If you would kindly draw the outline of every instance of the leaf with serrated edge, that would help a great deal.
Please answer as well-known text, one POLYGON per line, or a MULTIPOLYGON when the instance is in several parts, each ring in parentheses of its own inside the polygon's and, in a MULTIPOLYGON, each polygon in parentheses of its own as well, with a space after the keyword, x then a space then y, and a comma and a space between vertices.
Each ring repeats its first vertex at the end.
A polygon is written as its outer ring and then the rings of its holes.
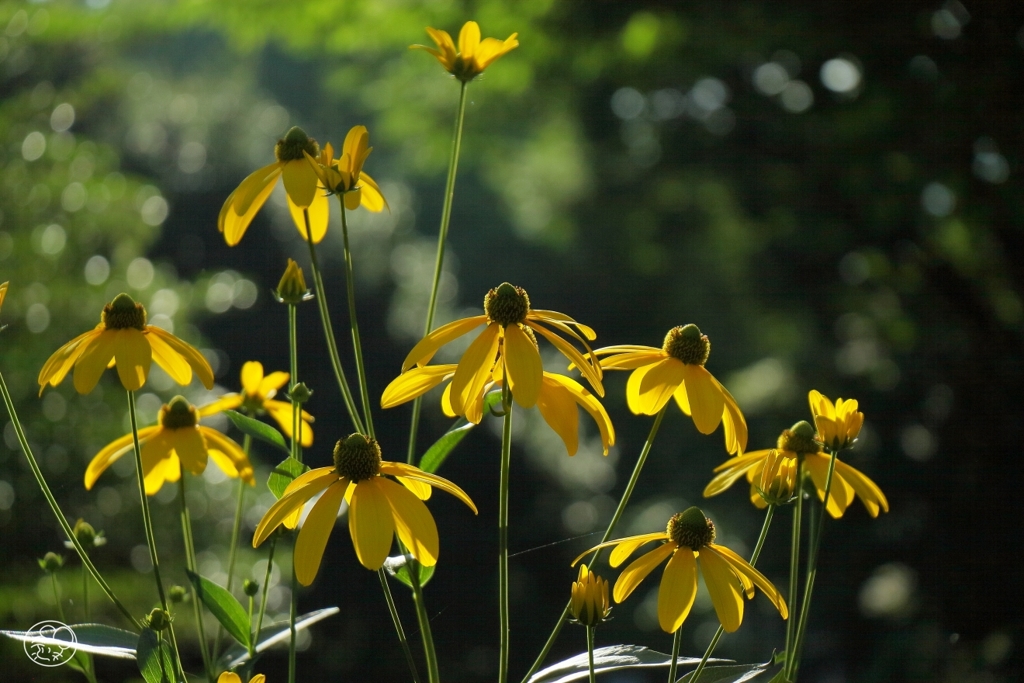
POLYGON ((240 431, 252 437, 278 447, 283 451, 290 454, 290 451, 282 435, 278 430, 271 426, 232 410, 222 411, 240 431))
MULTIPOLYGON (((260 637, 254 649, 257 655, 278 644, 286 642, 290 637, 290 629, 287 620, 264 625, 261 631, 260 637)), ((296 632, 301 631, 324 619, 340 612, 339 607, 330 607, 305 614, 296 618, 296 632)), ((234 646, 221 657, 220 662, 222 668, 232 670, 250 660, 249 654, 245 649, 238 646, 234 646)))
MULTIPOLYGON (((670 666, 671 656, 638 645, 617 645, 594 649, 594 664, 595 674, 624 669, 663 667, 670 666)), ((588 653, 582 653, 546 668, 533 675, 526 683, 565 683, 590 677, 588 653)), ((694 666, 700 662, 699 658, 679 657, 677 661, 679 666, 694 666)))
MULTIPOLYGON (((454 449, 468 433, 477 425, 463 418, 459 418, 448 431, 437 440, 423 455, 419 464, 420 469, 429 473, 435 473, 454 449)), ((486 395, 484 410, 486 411, 501 402, 501 391, 494 391, 486 395)))
MULTIPOLYGON (((76 650, 86 653, 123 659, 135 659, 138 634, 128 631, 96 623, 76 624, 68 626, 74 633, 77 641, 75 645, 76 650)), ((49 642, 49 640, 39 634, 20 631, 0 631, 0 634, 19 641, 31 643, 38 642, 49 642)))
POLYGON ((225 629, 241 646, 248 646, 251 638, 249 617, 245 609, 235 597, 225 589, 203 577, 186 570, 188 577, 195 588, 197 596, 225 629))
POLYGON ((160 640, 157 633, 147 627, 138 638, 137 650, 138 656, 138 669, 147 683, 173 683, 176 679, 171 649, 167 642, 160 640))

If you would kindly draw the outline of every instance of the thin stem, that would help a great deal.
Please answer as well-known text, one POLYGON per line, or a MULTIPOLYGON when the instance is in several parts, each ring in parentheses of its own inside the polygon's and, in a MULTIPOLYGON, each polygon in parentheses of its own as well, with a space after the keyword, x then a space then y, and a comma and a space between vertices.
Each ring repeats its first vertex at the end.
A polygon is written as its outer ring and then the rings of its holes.
POLYGON ((272 572, 274 552, 276 547, 277 538, 276 534, 271 540, 268 556, 268 562, 262 589, 260 608, 257 620, 255 634, 253 638, 254 647, 258 643, 261 631, 267 603, 269 586, 272 572))
POLYGON ((51 582, 58 614, 62 622, 67 622, 61 602, 59 588, 56 577, 56 572, 49 572, 50 574, 51 582))
POLYGON ((363 408, 363 415, 368 433, 371 438, 375 438, 374 427, 372 417, 364 362, 356 311, 354 273, 348 233, 346 210, 344 203, 344 195, 338 195, 340 206, 344 253, 347 295, 351 332, 353 342, 357 373, 363 408))
POLYGON ((414 683, 421 683, 415 662, 396 607, 387 580, 386 574, 383 568, 378 570, 378 575, 394 626, 400 642, 406 660, 413 678, 414 683))
POLYGON ((296 658, 297 632, 295 627, 297 614, 297 600, 298 584, 294 566, 294 547, 293 550, 293 560, 291 584, 291 596, 289 618, 289 628, 290 632, 289 651, 288 683, 296 683, 296 658))
MULTIPOLYGON (((752 567, 756 565, 759 556, 765 542, 776 507, 775 505, 769 504, 767 510, 765 519, 757 542, 749 563, 752 567)), ((701 660, 689 679, 689 683, 695 683, 703 671, 709 658, 712 654, 724 632, 724 627, 720 625, 712 639, 701 660)))
MULTIPOLYGON (((292 391, 299 382, 298 373, 297 313, 297 306, 293 304, 288 304, 290 369, 289 380, 289 396, 292 397, 292 391)), ((292 435, 290 447, 291 456, 301 462, 302 460, 300 427, 302 406, 292 398, 292 435)))
MULTIPOLYGON (((254 598, 252 595, 248 595, 248 621, 251 629, 251 625, 253 622, 254 602, 254 598)), ((254 658, 255 654, 255 640, 250 635, 249 644, 247 649, 250 659, 254 658)))
POLYGON ((74 533, 72 527, 58 505, 32 452, 17 414, 15 407, 2 373, 0 373, 0 391, 15 430, 18 441, 36 481, 50 508, 68 539, 73 545, 84 566, 100 586, 106 596, 129 622, 137 629, 143 628, 142 622, 134 617, 124 604, 119 600, 92 561, 74 533))
POLYGON ((594 627, 588 625, 586 628, 586 634, 589 665, 589 679, 590 683, 596 683, 596 678, 594 664, 594 627))
MULTIPOLYGON (((234 579, 234 573, 237 556, 237 549, 244 504, 245 482, 239 477, 237 501, 229 550, 226 590, 231 591, 234 579)), ((224 634, 223 627, 218 625, 214 641, 211 660, 215 662, 219 658, 221 640, 224 634)), ((243 441, 243 452, 248 460, 252 440, 251 435, 245 434, 243 441)))
MULTIPOLYGON (((198 575, 198 571, 193 534, 186 496, 186 473, 182 471, 179 480, 179 491, 181 502, 181 519, 182 531, 186 556, 186 565, 192 574, 198 575)), ((194 585, 190 580, 194 616, 197 629, 201 655, 208 680, 213 681, 214 674, 211 664, 210 654, 208 648, 200 603, 194 585)))
MULTIPOLYGON (((432 331, 440 280, 443 272, 443 263, 453 201, 455 181, 460 153, 466 103, 467 99, 467 82, 461 84, 460 97, 454 129, 439 232, 434 274, 424 329, 424 337, 432 331)), ((417 397, 413 402, 407 460, 408 464, 415 464, 416 448, 416 440, 421 410, 422 397, 417 397)))
POLYGON ((319 311, 332 365, 337 382, 350 417, 356 430, 361 433, 366 433, 342 367, 336 341, 331 322, 322 279, 315 247, 312 238, 308 210, 303 210, 308 245, 310 254, 313 277, 319 311))
MULTIPOLYGON (((630 499, 648 455, 650 452, 664 416, 668 407, 667 403, 656 417, 636 464, 618 505, 599 543, 603 543, 609 540, 630 499)), ((569 612, 571 601, 564 609, 536 660, 521 681, 524 683, 540 668, 557 638, 569 612)), ((595 551, 586 563, 591 566, 601 551, 595 551)))
POLYGON ((418 624, 424 648, 424 654, 428 670, 428 680, 432 683, 439 683, 440 679, 436 651, 429 619, 426 608, 424 596, 419 577, 419 562, 409 554, 406 548, 400 543, 406 557, 406 566, 412 587, 417 616, 418 624))
POLYGON ((675 683, 677 676, 678 658, 681 647, 682 626, 675 631, 673 642, 672 652, 668 679, 668 683, 675 683))
POLYGON ((509 485, 512 419, 511 391, 508 382, 504 382, 502 388, 505 411, 503 422, 501 452, 499 492, 499 625, 500 632, 499 647, 499 672, 498 683, 506 683, 508 676, 509 642, 508 563, 508 525, 509 485))
POLYGON ((88 574, 87 569, 83 563, 82 570, 82 589, 84 617, 87 623, 90 617, 88 586, 88 574))
POLYGON ((796 623, 794 616, 797 606, 798 577, 800 549, 803 495, 803 481, 804 473, 802 457, 798 462, 796 478, 796 493, 791 540, 791 549, 788 604, 789 618, 787 625, 786 644, 786 662, 783 669, 788 677, 790 664, 794 656, 793 647, 795 643, 796 623))

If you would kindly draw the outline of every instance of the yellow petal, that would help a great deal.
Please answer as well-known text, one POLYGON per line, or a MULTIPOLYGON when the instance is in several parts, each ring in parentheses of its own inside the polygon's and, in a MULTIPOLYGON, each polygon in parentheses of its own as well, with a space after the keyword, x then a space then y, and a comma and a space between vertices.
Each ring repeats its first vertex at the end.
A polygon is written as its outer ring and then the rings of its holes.
POLYGON ((602 369, 631 370, 648 365, 651 365, 662 360, 667 356, 660 350, 653 349, 650 351, 631 351, 612 355, 602 358, 600 362, 602 369))
POLYGON ((784 619, 788 619, 788 608, 782 595, 768 579, 732 550, 724 546, 711 544, 701 550, 702 553, 713 551, 728 562, 736 573, 746 577, 747 581, 758 587, 768 597, 784 619))
POLYGON ((650 572, 660 564, 676 550, 677 546, 674 542, 669 541, 643 555, 626 567, 619 576, 614 586, 613 597, 616 602, 621 603, 627 598, 650 572))
POLYGON ((114 349, 117 372, 123 386, 130 391, 137 391, 144 385, 152 362, 152 349, 147 339, 140 330, 129 328, 114 331, 115 345, 114 349))
POLYGON ((851 486, 861 500, 871 517, 877 517, 879 509, 889 512, 889 504, 883 492, 872 480, 858 470, 842 462, 837 460, 834 476, 839 476, 851 486))
POLYGON ((403 363, 402 369, 403 373, 418 364, 422 365, 428 362, 440 347, 467 333, 476 327, 487 322, 486 314, 457 320, 442 326, 431 332, 418 342, 409 353, 403 363))
POLYGON ((560 384, 544 376, 536 405, 545 421, 559 436, 563 441, 570 456, 574 455, 578 449, 578 412, 575 401, 569 391, 560 384))
POLYGON ((744 605, 743 606, 742 584, 727 561, 706 546, 699 551, 699 560, 704 579, 716 613, 725 631, 731 633, 738 629, 742 621, 744 605))
POLYGON ((243 391, 248 395, 253 396, 258 394, 260 386, 264 376, 264 369, 262 364, 258 361, 248 361, 243 365, 240 375, 241 383, 243 391))
MULTIPOLYGON (((283 162, 282 176, 287 196, 294 205, 300 209, 309 207, 317 195, 318 178, 311 165, 303 158, 283 162)), ((300 231, 304 234, 304 230, 300 231)))
MULTIPOLYGON (((242 683, 241 679, 236 673, 228 671, 224 671, 218 678, 217 683, 242 683)), ((254 683, 251 680, 250 683, 254 683)))
MULTIPOLYGON (((272 400, 265 400, 262 407, 278 424, 285 437, 289 439, 293 438, 293 429, 292 425, 293 415, 293 404, 272 400)), ((301 411, 300 428, 301 432, 300 443, 305 449, 312 446, 314 438, 312 426, 310 424, 312 417, 305 411, 301 411)))
POLYGON ((200 417, 205 417, 219 413, 228 410, 233 410, 241 406, 244 399, 240 394, 234 393, 229 393, 222 396, 211 403, 197 408, 197 411, 200 417))
MULTIPOLYGON (((221 457, 216 458, 219 467, 229 475, 241 477, 247 484, 254 485, 255 481, 253 468, 242 447, 233 440, 216 430, 205 426, 199 426, 199 430, 206 440, 208 448, 215 449, 221 457), (231 469, 227 467, 223 461, 225 457, 231 469)), ((213 449, 209 454, 213 454, 213 449)))
MULTIPOLYGON (((152 325, 146 327, 146 334, 157 336, 186 361, 199 378, 203 385, 208 390, 212 389, 214 381, 213 371, 205 357, 195 348, 172 334, 152 325)), ((167 371, 168 368, 161 364, 160 358, 155 358, 158 364, 167 371)))
POLYGON ((560 337, 538 323, 534 320, 528 320, 526 324, 543 336, 574 364, 588 381, 599 396, 604 396, 604 390, 601 380, 602 372, 599 366, 594 366, 589 362, 570 344, 560 337))
POLYGON ((329 198, 324 194, 324 190, 318 186, 309 205, 304 207, 296 204, 288 194, 287 203, 291 217, 302 239, 307 242, 311 233, 314 245, 320 243, 325 236, 328 228, 330 205, 329 198), (307 234, 306 215, 308 213, 309 225, 307 234))
POLYGON ((697 586, 697 567, 692 550, 687 547, 680 547, 666 565, 658 591, 658 612, 659 624, 666 633, 673 633, 680 628, 692 607, 695 598, 697 586))
POLYGON ((480 42, 481 33, 477 22, 473 21, 467 21, 460 30, 459 39, 459 52, 463 59, 468 61, 473 58, 476 49, 480 42))
POLYGON ((185 427, 180 429, 164 430, 168 434, 174 449, 184 468, 195 475, 202 474, 206 467, 208 458, 206 444, 197 427, 185 427))
POLYGON ((766 451, 759 451, 731 459, 715 468, 715 472, 721 472, 711 480, 705 488, 703 493, 704 497, 711 497, 719 494, 732 486, 735 482, 748 473, 751 469, 756 468, 763 464, 766 451))
POLYGON ((733 454, 741 454, 746 450, 748 439, 748 429, 744 417, 735 400, 725 387, 712 376, 712 380, 722 393, 725 403, 725 409, 722 415, 726 447, 727 452, 733 454))
POLYGON ((105 327, 102 322, 97 327, 76 337, 62 346, 49 357, 40 371, 37 380, 40 387, 40 396, 47 383, 57 387, 80 357, 102 333, 105 327))
POLYGON ((571 394, 575 401, 589 413, 597 425, 602 438, 603 452, 607 456, 609 447, 615 444, 615 431, 609 415, 603 405, 588 391, 578 383, 567 377, 551 373, 545 373, 545 378, 560 384, 571 394))
POLYGON ((419 500, 428 500, 432 494, 432 487, 424 482, 399 476, 395 476, 397 480, 414 494, 419 500))
POLYGON ((465 406, 471 404, 482 392, 484 386, 491 377, 491 370, 496 357, 501 329, 498 324, 492 323, 472 342, 461 358, 452 380, 451 401, 453 410, 458 414, 465 414, 465 406))
POLYGON ((95 340, 86 347, 74 366, 73 382, 77 392, 83 395, 91 392, 98 382, 100 377, 110 361, 114 357, 116 346, 116 333, 112 330, 105 330, 96 336, 95 340))
POLYGON ((254 217, 270 195, 282 170, 281 162, 275 162, 257 170, 244 179, 240 185, 229 196, 222 207, 218 221, 218 230, 224 234, 225 242, 230 246, 237 245, 254 217))
POLYGON ((640 414, 653 415, 660 411, 683 381, 686 366, 679 360, 669 357, 645 368, 641 368, 633 372, 627 383, 627 395, 633 397, 632 403, 640 414))
POLYGON ((385 409, 391 408, 414 399, 422 395, 435 387, 455 372, 457 366, 453 363, 443 365, 431 365, 416 367, 403 373, 394 379, 384 391, 381 400, 381 407, 385 409))
POLYGON ((392 512, 396 530, 401 541, 418 561, 425 566, 432 566, 436 564, 439 552, 439 540, 436 524, 429 510, 419 498, 402 486, 383 478, 377 478, 377 484, 384 493, 392 512))
POLYGON ((379 212, 389 207, 385 198, 377 183, 365 172, 360 174, 361 196, 361 205, 368 210, 372 212, 379 212))
MULTIPOLYGON (((131 452, 134 447, 134 436, 130 433, 113 441, 100 450, 89 463, 84 476, 84 485, 87 490, 91 490, 97 479, 108 467, 125 454, 131 452)), ((144 440, 161 428, 157 426, 151 426, 139 430, 139 440, 144 440)))
POLYGON ((665 541, 667 537, 665 532, 655 532, 622 539, 609 556, 609 565, 614 568, 620 566, 624 560, 628 558, 633 552, 643 545, 647 543, 659 540, 665 541))
POLYGON ((551 321, 555 321, 568 324, 573 326, 580 330, 587 340, 592 341, 596 339, 596 334, 591 327, 580 323, 571 317, 563 313, 557 311, 541 309, 532 309, 527 317, 547 322, 551 321))
POLYGON ((188 385, 192 379, 193 371, 186 359, 178 353, 161 337, 148 332, 144 333, 152 351, 152 358, 177 384, 188 385))
POLYGON ((476 52, 475 58, 479 68, 483 70, 496 60, 518 45, 518 41, 515 40, 517 34, 513 34, 510 38, 505 41, 494 38, 486 38, 482 40, 480 45, 476 52))
POLYGON ((377 570, 383 565, 391 548, 395 527, 393 516, 386 496, 378 484, 380 477, 373 477, 360 481, 354 488, 348 513, 350 534, 360 563, 368 569, 377 570))
POLYGON ((808 394, 808 399, 812 415, 816 416, 820 415, 834 420, 836 416, 835 408, 830 400, 822 394, 816 390, 811 390, 808 394))
POLYGON ((296 540, 294 550, 294 562, 296 578, 302 585, 309 586, 316 577, 327 542, 337 519, 347 485, 346 480, 340 480, 330 486, 313 506, 306 518, 296 540))
POLYGON ((312 475, 295 488, 290 487, 300 482, 301 476, 291 483, 280 499, 273 504, 260 521, 256 529, 253 540, 253 548, 257 547, 290 515, 295 511, 302 508, 308 500, 315 496, 339 479, 331 468, 320 468, 304 474, 312 475))
POLYGON ((174 451, 174 445, 169 431, 162 428, 153 433, 152 437, 141 443, 141 457, 145 487, 147 495, 155 495, 166 481, 177 481, 180 476, 180 469, 179 460, 174 451))
MULTIPOLYGON (((509 325, 504 330, 504 348, 503 353, 506 373, 515 402, 524 408, 531 408, 536 404, 540 391, 543 373, 543 367, 537 347, 517 325, 509 325)), ((488 372, 492 369, 488 366, 488 372)))
POLYGON ((270 398, 276 394, 278 390, 285 386, 289 379, 289 373, 282 371, 276 371, 265 376, 259 383, 255 394, 265 399, 270 398))
POLYGON ((476 514, 478 513, 476 506, 470 497, 459 487, 448 480, 437 475, 425 472, 416 467, 403 463, 386 461, 381 463, 381 473, 393 476, 400 476, 426 483, 454 495, 462 501, 476 514))
MULTIPOLYGON (((834 473, 831 484, 827 506, 828 513, 834 518, 840 518, 852 502, 855 492, 842 476, 838 476, 834 473)), ((814 454, 805 457, 804 464, 817 490, 819 499, 825 501, 824 491, 828 477, 829 456, 822 454, 814 454)))
POLYGON ((704 434, 712 434, 721 422, 725 405, 725 399, 720 388, 710 373, 702 366, 690 364, 682 364, 684 369, 685 387, 693 421, 700 432, 704 434))

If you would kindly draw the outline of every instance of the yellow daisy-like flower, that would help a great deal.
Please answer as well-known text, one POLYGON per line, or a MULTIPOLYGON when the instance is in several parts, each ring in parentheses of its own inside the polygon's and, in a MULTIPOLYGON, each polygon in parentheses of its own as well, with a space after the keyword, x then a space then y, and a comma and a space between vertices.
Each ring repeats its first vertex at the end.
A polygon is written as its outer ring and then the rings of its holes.
POLYGON ((421 45, 411 45, 409 49, 419 49, 427 51, 435 57, 448 72, 463 82, 469 82, 484 71, 490 64, 519 45, 517 38, 518 33, 514 33, 503 41, 491 37, 481 40, 480 26, 474 21, 468 21, 463 26, 459 35, 459 42, 457 52, 454 41, 446 31, 427 27, 426 30, 436 45, 437 49, 421 45))
POLYGON ((578 579, 572 585, 570 608, 570 612, 574 620, 581 625, 593 627, 601 623, 607 619, 610 613, 609 592, 607 580, 588 570, 587 564, 581 564, 578 579))
POLYGON ((212 389, 214 378, 212 368, 199 351, 161 328, 146 324, 147 317, 145 308, 123 292, 103 308, 100 322, 94 329, 80 335, 62 346, 46 361, 37 378, 41 395, 47 384, 57 386, 74 367, 73 383, 79 394, 87 394, 95 387, 104 370, 115 365, 122 385, 131 392, 141 389, 147 378, 153 360, 179 384, 186 385, 191 382, 194 370, 207 389, 212 389))
MULTIPOLYGON (((293 403, 272 399, 289 380, 289 373, 281 371, 273 372, 265 376, 262 364, 257 361, 249 361, 244 364, 241 371, 242 392, 225 394, 212 403, 198 409, 202 418, 225 410, 231 410, 240 408, 252 414, 266 413, 275 420, 287 438, 293 438, 292 419, 293 403)), ((313 445, 313 431, 311 425, 315 418, 303 409, 301 415, 301 436, 300 443, 305 449, 313 445)))
POLYGON ((732 395, 705 367, 710 351, 710 342, 695 324, 674 327, 667 333, 662 348, 634 345, 611 346, 596 350, 595 354, 602 356, 601 367, 607 370, 632 370, 627 385, 627 404, 634 414, 656 415, 672 397, 683 412, 691 416, 697 429, 704 434, 711 434, 723 423, 726 448, 728 453, 742 453, 747 444, 748 432, 745 419, 732 395))
POLYGON ((609 558, 611 567, 617 567, 645 543, 663 541, 661 545, 639 557, 622 571, 615 583, 613 597, 617 603, 622 603, 654 568, 667 559, 658 593, 658 616, 661 629, 672 634, 681 627, 693 604, 697 589, 698 562, 718 618, 726 632, 734 632, 741 625, 744 608, 743 597, 752 598, 755 585, 769 598, 784 619, 788 618, 788 609, 782 596, 769 580, 733 551, 715 543, 715 526, 698 507, 692 507, 670 518, 665 532, 650 533, 602 543, 580 555, 573 564, 589 553, 600 548, 615 546, 609 558))
MULTIPOLYGON (((781 457, 791 462, 787 466, 795 469, 795 464, 801 459, 804 469, 811 478, 820 500, 824 501, 826 483, 831 455, 821 452, 821 446, 815 439, 814 427, 802 420, 788 430, 784 430, 777 443, 777 448, 755 451, 731 458, 714 469, 717 474, 704 490, 704 496, 709 497, 719 494, 744 476, 751 485, 750 498, 757 507, 764 508, 767 504, 755 484, 763 480, 763 471, 769 460, 781 457)), ((859 498, 871 516, 876 517, 880 511, 889 512, 889 504, 884 494, 872 480, 858 470, 836 459, 827 509, 832 518, 840 518, 852 502, 855 496, 859 498)))
MULTIPOLYGON (((485 385, 497 374, 508 379, 515 402, 525 409, 537 404, 544 382, 544 372, 534 332, 546 338, 582 372, 599 396, 604 396, 601 369, 587 342, 597 337, 592 329, 561 313, 544 310, 532 310, 526 291, 506 282, 486 294, 484 301, 485 314, 454 321, 433 331, 416 344, 403 363, 403 374, 418 365, 425 366, 440 347, 483 324, 485 328, 469 346, 458 363, 450 388, 450 405, 453 413, 470 419, 477 401, 481 398, 485 385), (586 359, 576 348, 545 325, 581 343, 590 357, 586 359), (495 369, 496 363, 500 363, 501 369, 495 369)), ((403 400, 412 400, 413 394, 403 400)))
POLYGON ((329 215, 329 202, 325 193, 316 191, 320 188, 316 173, 305 158, 305 154, 317 157, 320 153, 318 143, 299 128, 294 126, 275 146, 276 161, 254 172, 244 179, 225 201, 219 214, 218 227, 229 247, 237 245, 244 235, 253 218, 269 197, 279 179, 283 179, 289 211, 302 238, 307 240, 307 231, 303 211, 308 212, 310 233, 314 243, 319 243, 326 234, 329 215))
MULTIPOLYGON (((239 675, 233 672, 225 671, 218 678, 217 683, 243 683, 239 675)), ((266 678, 264 674, 258 674, 249 679, 249 683, 265 683, 266 678)))
MULTIPOLYGON (((212 459, 224 473, 231 477, 240 477, 250 485, 255 485, 253 468, 241 447, 231 439, 215 429, 198 424, 200 412, 180 395, 161 407, 159 414, 159 424, 140 429, 138 433, 146 493, 151 496, 156 494, 165 482, 178 482, 183 467, 195 475, 202 474, 206 468, 208 459, 212 459)), ((85 489, 90 490, 99 477, 110 465, 134 448, 133 435, 129 433, 105 446, 88 465, 84 478, 85 489)))
POLYGON ((858 412, 858 401, 853 399, 846 399, 838 398, 834 404, 826 397, 816 390, 810 390, 808 397, 811 410, 817 430, 817 439, 827 448, 837 452, 851 446, 859 434, 864 422, 864 416, 862 412, 858 412))
POLYGON ((280 525, 296 515, 309 500, 320 495, 309 511, 296 540, 294 551, 295 572, 299 582, 307 586, 315 579, 327 543, 343 501, 347 501, 349 530, 359 563, 371 570, 378 570, 387 558, 396 532, 413 557, 425 566, 435 566, 438 557, 439 543, 436 525, 423 500, 427 499, 433 486, 455 495, 477 514, 476 506, 463 490, 447 480, 403 463, 382 461, 380 448, 375 439, 359 434, 353 434, 337 444, 334 453, 334 466, 311 470, 296 478, 258 524, 252 545, 257 548, 280 525), (397 483, 383 475, 395 476, 397 483))
POLYGON ((320 182, 330 194, 344 194, 345 209, 355 210, 361 205, 372 212, 379 212, 387 207, 387 203, 376 182, 367 174, 362 171, 363 164, 373 148, 368 146, 368 132, 365 126, 352 127, 345 138, 341 159, 333 159, 333 148, 330 143, 326 144, 318 157, 305 152, 306 159, 310 163, 320 182))

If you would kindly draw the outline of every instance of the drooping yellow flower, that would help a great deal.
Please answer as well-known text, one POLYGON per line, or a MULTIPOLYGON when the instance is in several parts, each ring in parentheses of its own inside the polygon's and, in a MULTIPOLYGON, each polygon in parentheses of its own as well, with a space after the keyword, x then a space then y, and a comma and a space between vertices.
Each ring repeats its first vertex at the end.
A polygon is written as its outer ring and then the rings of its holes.
POLYGON ((858 400, 837 398, 835 405, 826 397, 816 390, 810 390, 808 397, 811 410, 817 430, 817 439, 827 448, 837 451, 842 450, 851 446, 859 434, 864 422, 864 416, 862 412, 858 412, 858 400))
POLYGON ((470 418, 476 403, 482 395, 484 386, 496 375, 508 378, 514 401, 524 408, 534 407, 540 397, 544 375, 540 354, 533 333, 539 333, 580 369, 600 397, 604 395, 600 367, 587 342, 597 337, 592 329, 561 313, 544 310, 531 310, 529 297, 525 291, 506 282, 486 294, 484 301, 485 314, 454 321, 435 330, 418 342, 405 359, 402 370, 406 372, 416 366, 425 366, 440 347, 483 324, 485 328, 469 346, 458 363, 450 388, 450 405, 454 414, 470 418), (581 343, 589 354, 586 359, 576 348, 545 325, 581 343), (501 364, 500 370, 494 369, 497 363, 501 364))
MULTIPOLYGON (((750 452, 730 459, 715 468, 716 475, 704 490, 704 497, 716 496, 744 476, 751 485, 750 498, 756 506, 763 508, 767 505, 757 489, 757 483, 762 481, 763 470, 770 458, 781 457, 790 461, 787 466, 793 468, 798 461, 802 461, 804 469, 811 478, 820 500, 824 501, 830 456, 822 452, 820 444, 814 440, 814 428, 804 420, 780 434, 776 448, 750 452)), ((871 516, 876 517, 880 511, 889 512, 889 504, 884 494, 872 480, 858 470, 836 459, 827 509, 832 518, 840 518, 852 502, 855 496, 859 498, 871 516)))
POLYGON ((322 493, 312 506, 298 535, 294 551, 295 572, 299 582, 308 587, 316 577, 326 545, 343 501, 347 501, 349 530, 358 559, 363 566, 372 570, 378 570, 387 558, 396 532, 413 557, 425 566, 435 566, 438 557, 439 543, 436 525, 423 500, 428 499, 431 485, 455 495, 477 514, 475 504, 462 489, 447 480, 403 463, 382 461, 380 448, 375 439, 354 433, 338 443, 334 452, 334 466, 311 470, 296 478, 258 524, 252 545, 257 548, 276 528, 298 512, 309 500, 322 493), (392 481, 383 475, 394 476, 399 482, 392 481))
POLYGON ((622 571, 615 583, 612 597, 621 604, 653 569, 667 559, 658 593, 658 616, 661 629, 672 634, 681 627, 693 604, 697 589, 698 562, 719 621, 726 632, 734 632, 741 625, 744 608, 743 597, 753 598, 755 585, 769 598, 784 619, 788 618, 788 609, 782 596, 769 580, 733 551, 715 543, 715 526, 698 507, 692 507, 670 518, 665 532, 650 533, 602 543, 580 555, 573 564, 589 553, 600 548, 615 546, 609 558, 611 567, 617 567, 645 543, 663 541, 661 545, 639 557, 622 571))
POLYGON ((587 564, 581 564, 577 581, 573 583, 571 593, 570 612, 574 620, 580 624, 592 627, 606 620, 610 613, 609 593, 607 580, 588 570, 587 564))
MULTIPOLYGON (((215 429, 198 424, 199 412, 184 397, 178 396, 160 408, 158 425, 142 428, 138 432, 146 493, 151 496, 156 494, 165 482, 178 482, 183 467, 195 475, 202 474, 207 466, 208 459, 212 459, 224 473, 233 478, 240 477, 249 485, 255 485, 253 468, 241 447, 231 439, 215 429)), ((84 479, 85 489, 90 490, 103 472, 113 463, 134 448, 133 435, 129 433, 105 446, 88 465, 84 479)))
MULTIPOLYGON (((252 414, 266 413, 276 421, 284 434, 289 439, 293 438, 292 419, 293 405, 289 402, 273 400, 277 393, 289 380, 289 373, 281 371, 273 372, 265 376, 262 364, 257 361, 249 361, 244 364, 241 371, 242 392, 225 394, 212 403, 199 408, 200 417, 205 417, 226 410, 242 409, 252 414)), ((311 425, 315 418, 303 409, 301 415, 301 436, 300 443, 305 449, 313 445, 313 431, 311 425)))
POLYGON ((221 209, 218 220, 218 228, 229 246, 238 245, 253 218, 269 197, 279 178, 283 179, 289 211, 300 234, 304 240, 308 239, 304 211, 308 212, 310 233, 314 243, 319 243, 326 234, 329 215, 329 202, 318 181, 317 175, 304 156, 307 153, 315 157, 320 153, 318 144, 301 129, 293 126, 275 146, 276 161, 257 170, 245 178, 226 200, 221 209))
POLYGON ((646 346, 630 345, 611 346, 596 350, 595 354, 602 356, 601 367, 607 370, 632 370, 627 385, 627 404, 634 414, 656 415, 672 396, 683 412, 691 416, 697 429, 704 434, 711 434, 723 423, 726 448, 728 453, 741 453, 746 449, 748 433, 745 419, 732 395, 705 367, 710 351, 710 342, 695 324, 672 328, 667 334, 661 349, 646 346))
MULTIPOLYGON (((544 371, 536 404, 543 418, 563 441, 570 456, 577 453, 579 424, 577 405, 589 413, 597 425, 601 436, 604 454, 608 455, 608 450, 615 442, 615 431, 607 411, 591 392, 569 377, 544 371)), ((451 382, 459 366, 453 364, 417 366, 394 379, 385 390, 381 400, 382 408, 387 409, 415 399, 443 382, 451 382)), ((480 388, 479 394, 465 405, 465 418, 476 425, 483 419, 485 395, 493 388, 502 386, 502 364, 499 357, 493 365, 490 380, 480 388)), ((441 400, 442 411, 449 417, 456 417, 452 402, 452 384, 448 383, 441 400)))
POLYGON ((87 394, 95 387, 104 370, 115 365, 122 385, 130 391, 140 390, 147 378, 153 360, 180 385, 190 384, 194 370, 206 389, 212 389, 214 378, 212 368, 199 351, 161 328, 147 324, 146 309, 123 292, 103 308, 100 322, 94 329, 80 335, 62 346, 46 361, 37 378, 41 395, 47 384, 57 386, 74 367, 73 383, 79 394, 87 394))
MULTIPOLYGON (((217 683, 243 683, 239 675, 233 672, 225 671, 218 678, 217 683)), ((249 683, 265 683, 266 678, 264 674, 258 674, 249 679, 249 683)))
POLYGON ((307 161, 311 164, 320 182, 330 194, 343 194, 346 209, 355 210, 361 205, 371 212, 379 212, 387 207, 387 203, 376 182, 367 174, 362 171, 363 164, 373 148, 368 146, 368 132, 365 126, 358 125, 351 128, 346 137, 341 158, 333 159, 333 148, 330 143, 326 144, 318 157, 305 153, 307 161))
POLYGON ((436 45, 437 49, 421 45, 411 45, 409 49, 419 49, 427 51, 435 57, 448 72, 463 82, 469 82, 484 71, 490 64, 519 45, 517 38, 518 33, 514 33, 504 41, 489 37, 482 40, 479 25, 474 21, 468 21, 463 26, 459 35, 458 52, 451 37, 446 31, 427 27, 426 30, 436 45))

